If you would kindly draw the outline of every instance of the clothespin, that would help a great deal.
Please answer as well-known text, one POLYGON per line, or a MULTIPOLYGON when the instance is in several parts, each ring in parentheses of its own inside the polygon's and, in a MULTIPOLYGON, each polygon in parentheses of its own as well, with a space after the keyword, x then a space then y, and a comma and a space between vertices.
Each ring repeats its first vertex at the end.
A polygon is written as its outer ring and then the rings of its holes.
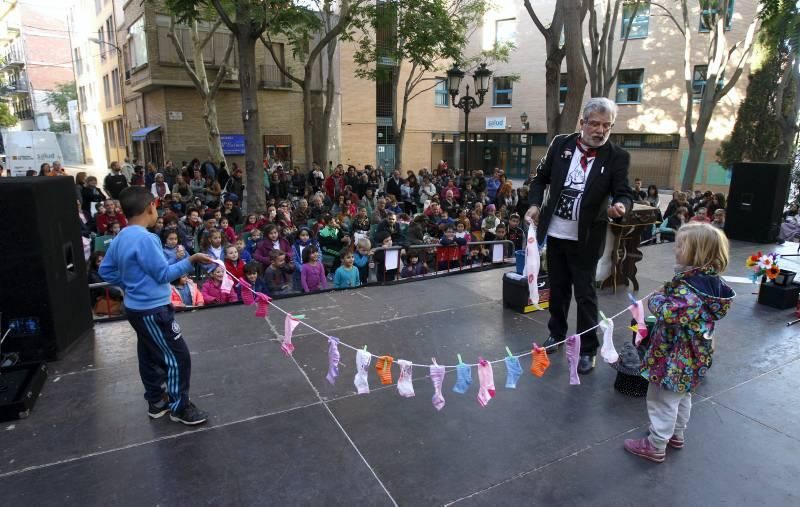
MULTIPOLYGON (((462 356, 459 354, 457 354, 457 359, 458 357, 459 364, 464 364, 462 360, 462 356)), ((434 358, 434 362, 435 364, 435 360, 434 358)))
POLYGON ((630 301, 631 301, 632 305, 636 305, 638 302, 635 298, 632 293, 627 293, 628 296, 630 301))
POLYGON ((435 357, 432 357, 431 359, 434 366, 438 366, 438 364, 435 357))
POLYGON ((509 357, 513 357, 513 355, 510 350, 508 346, 506 346, 505 349, 509 357))
POLYGON ((301 315, 290 315, 292 319, 297 320, 303 320, 305 319, 305 315, 303 314, 299 314, 301 315))
POLYGON ((632 325, 628 327, 633 331, 633 332, 638 333, 639 329, 637 325, 632 325))
POLYGON ((363 350, 363 351, 367 352, 367 345, 364 345, 363 350))
POLYGON ((601 310, 600 312, 599 310, 599 315, 602 321, 608 321, 608 319, 601 310))

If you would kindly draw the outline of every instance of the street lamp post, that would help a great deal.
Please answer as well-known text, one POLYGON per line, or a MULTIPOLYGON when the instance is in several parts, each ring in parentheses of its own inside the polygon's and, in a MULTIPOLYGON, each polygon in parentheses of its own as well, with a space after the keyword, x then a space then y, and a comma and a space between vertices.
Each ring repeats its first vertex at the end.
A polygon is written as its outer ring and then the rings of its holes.
MULTIPOLYGON (((99 46, 105 44, 115 49, 117 54, 117 60, 118 70, 117 79, 121 81, 118 84, 120 92, 120 96, 122 109, 122 121, 123 129, 127 130, 126 127, 126 116, 125 112, 126 108, 124 83, 121 79, 124 72, 122 54, 122 50, 116 44, 97 38, 88 38, 89 42, 95 43, 99 46)), ((129 154, 127 143, 127 131, 125 135, 126 140, 125 153, 127 157, 129 154)))
POLYGON ((453 106, 463 110, 465 115, 465 145, 464 170, 469 172, 469 115, 472 109, 478 108, 483 104, 485 95, 488 92, 489 82, 492 72, 487 68, 485 63, 481 63, 473 75, 474 83, 474 87, 477 92, 478 100, 474 97, 469 95, 470 85, 466 84, 466 92, 457 102, 456 98, 459 93, 460 86, 465 74, 455 63, 451 69, 447 71, 447 83, 453 106))

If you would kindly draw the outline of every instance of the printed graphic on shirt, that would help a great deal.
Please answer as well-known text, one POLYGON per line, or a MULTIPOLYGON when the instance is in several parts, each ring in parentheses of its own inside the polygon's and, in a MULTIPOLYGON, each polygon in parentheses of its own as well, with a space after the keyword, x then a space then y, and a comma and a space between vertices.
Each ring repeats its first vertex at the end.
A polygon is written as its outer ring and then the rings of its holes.
MULTIPOLYGON (((577 221, 583 193, 586 181, 586 177, 589 171, 584 171, 580 164, 571 164, 569 173, 568 173, 556 207, 554 211, 554 216, 570 221, 577 221)), ((590 157, 589 162, 594 160, 590 157)))

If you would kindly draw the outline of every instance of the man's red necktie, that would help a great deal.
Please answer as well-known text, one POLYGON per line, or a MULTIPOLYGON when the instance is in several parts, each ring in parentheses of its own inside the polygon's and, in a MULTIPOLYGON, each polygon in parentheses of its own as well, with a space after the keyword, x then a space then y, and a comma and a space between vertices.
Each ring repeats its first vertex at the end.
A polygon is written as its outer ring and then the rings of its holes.
POLYGON ((588 160, 591 158, 595 158, 597 154, 597 149, 585 146, 580 139, 576 139, 576 145, 578 149, 582 155, 580 160, 580 164, 582 168, 584 173, 588 170, 588 160))

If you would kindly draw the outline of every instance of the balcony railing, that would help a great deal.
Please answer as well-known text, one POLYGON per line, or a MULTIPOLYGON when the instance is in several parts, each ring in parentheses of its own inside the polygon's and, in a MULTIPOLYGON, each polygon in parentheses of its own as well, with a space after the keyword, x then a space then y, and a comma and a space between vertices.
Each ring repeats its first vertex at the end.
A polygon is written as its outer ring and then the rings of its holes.
POLYGON ((29 89, 29 83, 24 79, 17 80, 0 83, 0 93, 8 94, 19 93, 28 93, 29 89))
POLYGON ((23 120, 32 120, 33 118, 33 110, 31 109, 23 109, 21 110, 15 111, 15 115, 18 119, 23 120))
POLYGON ((277 65, 270 65, 264 64, 259 66, 259 87, 270 88, 291 88, 291 83, 280 71, 277 65))

